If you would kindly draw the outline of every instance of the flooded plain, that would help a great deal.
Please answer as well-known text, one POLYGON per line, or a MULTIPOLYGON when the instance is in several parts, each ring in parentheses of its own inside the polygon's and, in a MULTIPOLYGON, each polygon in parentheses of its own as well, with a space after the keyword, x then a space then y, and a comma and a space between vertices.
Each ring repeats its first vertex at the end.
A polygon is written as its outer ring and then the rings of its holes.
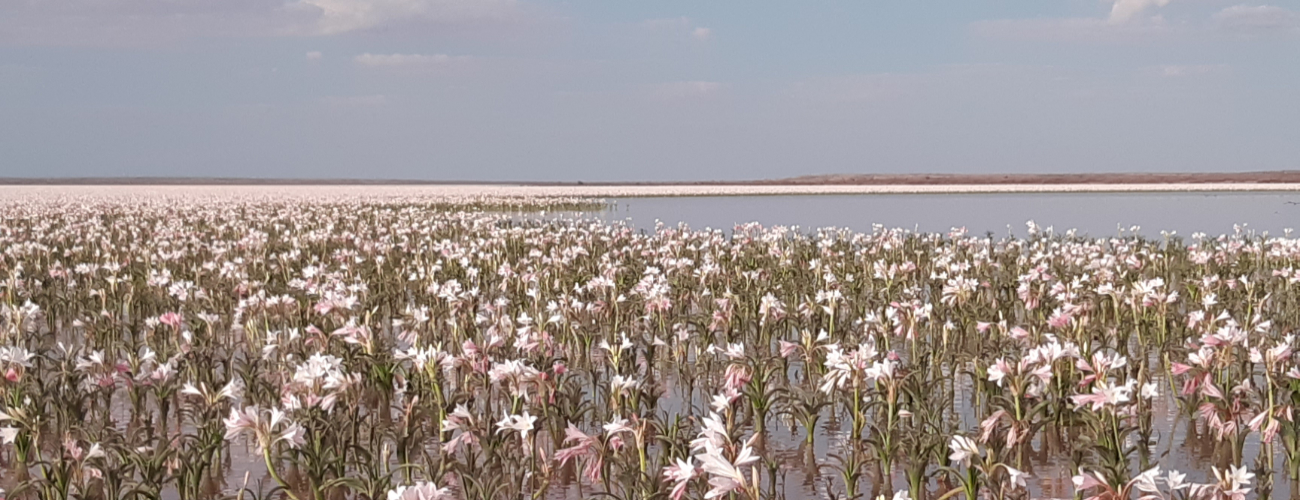
POLYGON ((1300 326, 1300 241, 1279 237, 1296 219, 1295 195, 1279 193, 1040 194, 748 196, 616 199, 604 210, 574 215, 582 200, 565 199, 543 217, 501 213, 514 206, 477 198, 476 209, 457 213, 423 199, 268 202, 257 200, 11 204, 1 237, 10 247, 0 327, 5 437, 3 486, 10 491, 36 478, 46 498, 69 486, 98 499, 131 487, 171 499, 314 494, 332 483, 330 498, 376 498, 404 483, 429 478, 467 498, 588 498, 597 492, 664 497, 673 485, 665 476, 675 466, 695 499, 720 478, 742 477, 753 484, 727 484, 738 498, 828 498, 891 496, 922 474, 915 497, 933 500, 953 490, 970 463, 957 452, 958 437, 978 437, 977 451, 1002 468, 988 475, 986 489, 1009 498, 1073 498, 1080 467, 1130 478, 1154 466, 1185 472, 1190 483, 1215 483, 1214 470, 1250 471, 1252 497, 1294 498, 1298 489, 1282 443, 1300 443, 1291 415, 1300 379, 1294 333, 1300 326), (1176 230, 1183 242, 1167 244, 1159 231, 1176 230), (1024 404, 1043 409, 1002 421, 1024 404), (1097 431, 1096 421, 1114 426, 1114 435, 1097 431), (1260 434, 1283 428, 1267 446, 1260 434))

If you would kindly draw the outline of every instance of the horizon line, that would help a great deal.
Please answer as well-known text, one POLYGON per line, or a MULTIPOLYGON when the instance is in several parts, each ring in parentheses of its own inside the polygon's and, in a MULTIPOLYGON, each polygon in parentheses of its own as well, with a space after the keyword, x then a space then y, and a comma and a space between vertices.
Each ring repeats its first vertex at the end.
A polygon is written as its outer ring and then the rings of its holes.
POLYGON ((12 186, 137 185, 144 186, 265 185, 269 186, 356 185, 430 185, 557 186, 691 186, 766 185, 899 185, 1072 184, 1174 183, 1185 184, 1216 183, 1300 183, 1300 170, 1272 170, 1267 171, 1215 172, 1099 172, 1077 173, 935 173, 816 174, 772 179, 681 181, 594 181, 572 180, 546 181, 502 180, 449 180, 403 179, 258 177, 178 176, 76 176, 54 177, 0 177, 0 185, 12 186))

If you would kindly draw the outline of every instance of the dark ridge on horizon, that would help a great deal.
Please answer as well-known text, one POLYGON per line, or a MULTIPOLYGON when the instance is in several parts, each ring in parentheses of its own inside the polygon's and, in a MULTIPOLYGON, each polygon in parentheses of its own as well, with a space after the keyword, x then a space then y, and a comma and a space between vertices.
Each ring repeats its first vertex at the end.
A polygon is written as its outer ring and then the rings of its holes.
POLYGON ((1279 170, 1281 171, 1219 172, 1196 173, 1190 172, 1097 173, 1015 174, 843 174, 809 175, 766 181, 754 181, 755 184, 806 185, 942 185, 965 184, 1014 184, 1018 185, 1049 184, 1139 184, 1184 183, 1196 184, 1215 183, 1300 183, 1300 170, 1279 170))
POLYGON ((596 182, 574 181, 489 181, 455 180, 258 178, 222 177, 0 177, 0 185, 19 186, 71 186, 78 185, 129 186, 339 186, 354 185, 365 186, 510 185, 533 186, 655 186, 694 185, 964 185, 1010 184, 1014 185, 1051 184, 1140 184, 1177 183, 1197 184, 1212 183, 1300 183, 1300 170, 1194 173, 1189 172, 1010 174, 822 174, 773 179, 727 181, 606 181, 596 182))

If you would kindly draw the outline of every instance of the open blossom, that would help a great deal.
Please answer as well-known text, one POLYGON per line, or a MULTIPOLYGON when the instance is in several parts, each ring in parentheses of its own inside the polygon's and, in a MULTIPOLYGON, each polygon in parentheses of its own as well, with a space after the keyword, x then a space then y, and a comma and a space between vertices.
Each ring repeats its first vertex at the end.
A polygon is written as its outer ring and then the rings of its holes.
POLYGON ((516 431, 520 433, 522 439, 526 440, 530 431, 534 430, 534 423, 538 417, 531 416, 526 409, 522 415, 505 415, 503 419, 496 424, 499 432, 510 430, 516 431))
POLYGON ((495 363, 488 372, 489 378, 494 384, 503 383, 507 386, 513 395, 517 397, 527 397, 530 389, 542 375, 541 371, 531 366, 525 360, 508 360, 501 363, 495 363))
POLYGON ((732 363, 727 366, 723 379, 725 388, 734 390, 739 389, 749 382, 751 378, 750 370, 747 365, 736 363, 732 363))
POLYGON ((296 366, 293 377, 282 393, 282 405, 291 410, 303 407, 318 407, 328 411, 332 409, 339 396, 359 381, 359 375, 346 372, 342 360, 335 356, 315 353, 304 362, 296 366))
POLYGON ((1257 347, 1250 348, 1249 358, 1252 363, 1267 363, 1268 366, 1275 367, 1280 363, 1284 362, 1290 358, 1292 354, 1291 346, 1295 340, 1294 334, 1288 334, 1286 338, 1281 342, 1263 352, 1257 347))
POLYGON ((630 377, 624 377, 620 375, 616 375, 611 378, 610 385, 611 394, 623 394, 635 390, 639 387, 639 383, 630 377))
POLYGON ((182 316, 175 312, 169 312, 161 315, 158 319, 160 323, 170 326, 174 328, 179 328, 183 320, 182 316))
POLYGON ((1006 469, 1008 473, 1008 481, 1013 488, 1023 489, 1027 487, 1026 479, 1030 477, 1029 474, 1020 470, 1007 466, 1006 469))
POLYGON ((967 437, 960 435, 954 435, 949 442, 949 447, 952 452, 949 458, 952 461, 968 464, 972 458, 976 458, 980 456, 980 451, 978 446, 975 441, 967 437))
POLYGON ((625 333, 619 333, 619 340, 617 344, 611 345, 607 340, 601 340, 598 346, 599 347, 614 356, 619 356, 624 351, 633 348, 634 345, 625 333))
POLYGON ((1061 329, 1070 326, 1074 321, 1074 316, 1077 310, 1075 306, 1071 304, 1067 304, 1056 308, 1052 313, 1048 319, 1048 326, 1055 329, 1061 329))
POLYGON ((1229 319, 1229 322, 1216 330, 1213 334, 1202 337, 1202 342, 1206 345, 1214 347, 1229 345, 1237 345, 1245 343, 1248 338, 1248 332, 1229 319))
POLYGON ((1104 377, 1109 371, 1119 369, 1127 365, 1127 358, 1116 353, 1108 355, 1101 352, 1094 352, 1090 359, 1081 357, 1076 360, 1076 368, 1085 373, 1087 375, 1078 383, 1082 386, 1104 377))
POLYGON ((110 389, 116 386, 123 370, 124 366, 108 359, 103 351, 96 350, 87 355, 78 358, 75 366, 76 370, 86 374, 85 385, 87 389, 110 389))
POLYGON ((445 418, 441 424, 440 429, 442 433, 452 432, 456 433, 454 437, 443 444, 443 451, 447 453, 453 453, 462 445, 477 446, 478 438, 474 431, 478 421, 463 403, 457 405, 455 409, 445 418))
POLYGON ((1193 484, 1188 486, 1188 495, 1193 498, 1209 498, 1239 500, 1244 500, 1251 490, 1249 486, 1254 474, 1248 471, 1246 467, 1239 467, 1235 465, 1230 465, 1227 469, 1222 470, 1216 467, 1212 467, 1213 476, 1217 482, 1209 484, 1193 484))
POLYGON ((1098 381, 1090 394, 1079 394, 1071 397, 1072 401, 1078 406, 1090 405, 1093 412, 1108 406, 1115 407, 1130 401, 1132 392, 1136 384, 1135 380, 1130 379, 1125 385, 1119 386, 1112 385, 1104 381, 1098 381))
POLYGON ((1152 382, 1150 383, 1146 383, 1141 386, 1140 396, 1144 399, 1150 400, 1155 398, 1159 396, 1159 392, 1157 383, 1152 382))
POLYGON ((884 359, 886 360, 873 362, 872 364, 864 373, 867 379, 873 381, 884 379, 893 379, 898 363, 892 359, 884 359))
POLYGON ((226 441, 245 434, 252 434, 256 439, 259 445, 259 449, 265 452, 278 442, 286 442, 290 448, 297 448, 305 443, 305 429, 298 424, 289 420, 283 412, 275 408, 263 410, 253 406, 248 406, 242 411, 232 408, 229 416, 224 421, 227 430, 225 436, 226 441))
POLYGON ((1086 471, 1080 467, 1078 474, 1072 477, 1072 482, 1077 492, 1083 492, 1100 487, 1104 488, 1108 487, 1105 477, 1100 473, 1095 471, 1091 472, 1086 471))
POLYGON ((85 477, 94 478, 101 478, 104 472, 99 468, 85 464, 91 459, 101 459, 106 457, 106 454, 99 443, 92 443, 88 449, 83 449, 78 441, 70 437, 66 437, 63 442, 63 450, 66 457, 72 461, 81 465, 81 472, 85 477))
POLYGON ((1002 381, 1006 376, 1010 369, 1003 358, 999 358, 993 365, 989 366, 987 370, 988 374, 988 380, 996 383, 1000 388, 1002 385, 1002 381))
POLYGON ((769 320, 778 321, 784 318, 786 314, 784 303, 770 292, 761 297, 759 310, 760 318, 760 324, 766 325, 769 320))
POLYGON ((949 306, 960 305, 968 301, 971 296, 976 292, 979 286, 978 280, 967 278, 962 276, 958 276, 947 280, 942 289, 941 300, 942 303, 949 306))
POLYGON ((725 349, 717 351, 722 355, 733 360, 738 359, 743 359, 745 356, 745 349, 743 344, 739 343, 732 343, 726 345, 725 349))
POLYGON ((454 498, 449 489, 445 487, 441 488, 430 482, 419 482, 408 486, 399 486, 387 492, 387 500, 438 500, 454 498))
POLYGON ((734 401, 740 398, 741 394, 738 390, 730 388, 724 388, 720 393, 713 396, 711 400, 710 407, 716 412, 723 412, 729 409, 734 401))
POLYGON ((1244 466, 1229 465, 1228 469, 1220 472, 1216 467, 1214 470, 1215 476, 1220 478, 1225 481, 1231 486, 1231 490, 1238 490, 1245 486, 1250 485, 1251 480, 1255 475, 1247 470, 1244 466))
POLYGON ((1156 482, 1160 472, 1158 466, 1143 472, 1134 478, 1133 483, 1140 491, 1147 493, 1159 493, 1159 487, 1156 482))
POLYGON ((611 436, 622 433, 633 432, 634 430, 629 424, 627 419, 619 417, 616 417, 608 423, 604 424, 602 428, 605 432, 607 436, 611 436))
POLYGON ((421 348, 413 346, 404 351, 396 349, 394 351, 394 358, 398 360, 410 360, 417 371, 426 372, 439 365, 449 355, 436 346, 421 348))
POLYGON ((197 386, 189 382, 185 383, 180 392, 184 395, 197 396, 204 400, 208 405, 213 405, 222 399, 227 399, 235 401, 240 400, 242 389, 240 379, 233 378, 219 390, 215 391, 210 390, 205 383, 201 383, 197 386))
POLYGON ((670 498, 674 500, 679 500, 684 494, 689 481, 696 476, 696 467, 692 462, 691 457, 684 459, 677 459, 675 464, 664 468, 664 481, 673 483, 673 488, 670 494, 670 498))
POLYGON ((1172 491, 1176 491, 1190 487, 1189 483, 1185 482, 1186 474, 1180 472, 1175 470, 1170 470, 1167 474, 1165 481, 1168 487, 1172 491))
POLYGON ((20 381, 27 368, 31 368, 31 358, 35 355, 19 344, 14 346, 0 346, 0 371, 4 371, 4 377, 10 382, 16 382, 20 381))
POLYGON ((567 447, 555 450, 555 458, 562 467, 570 461, 580 458, 586 458, 586 465, 583 470, 584 477, 591 482, 596 482, 600 480, 605 457, 600 448, 600 441, 597 436, 588 435, 576 427, 573 423, 569 423, 566 429, 566 435, 563 444, 567 447))
POLYGON ((711 413, 702 419, 703 427, 698 437, 690 443, 692 451, 698 451, 703 449, 720 448, 726 445, 730 440, 727 429, 720 416, 716 413, 711 413))
POLYGON ((34 354, 22 346, 18 345, 12 346, 0 346, 0 366, 13 367, 11 366, 31 367, 31 360, 34 354))
POLYGON ((846 354, 835 344, 828 345, 825 363, 826 370, 820 390, 828 394, 837 389, 843 389, 851 384, 867 380, 868 376, 868 369, 872 368, 878 353, 872 343, 863 344, 857 349, 846 354))
POLYGON ((729 460, 724 457, 720 448, 710 446, 706 447, 704 452, 695 456, 701 463, 701 470, 709 476, 710 491, 706 493, 705 498, 710 499, 717 498, 736 490, 745 489, 747 480, 741 468, 757 462, 759 457, 755 455, 749 444, 745 444, 734 460, 729 460))

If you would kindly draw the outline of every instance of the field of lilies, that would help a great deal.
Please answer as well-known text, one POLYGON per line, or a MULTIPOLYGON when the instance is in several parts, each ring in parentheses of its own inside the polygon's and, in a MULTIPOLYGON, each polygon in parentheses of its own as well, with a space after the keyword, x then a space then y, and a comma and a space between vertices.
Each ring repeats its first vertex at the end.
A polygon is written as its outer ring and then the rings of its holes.
POLYGON ((826 229, 810 232, 746 224, 725 232, 662 226, 651 232, 581 216, 530 216, 518 210, 580 211, 600 203, 574 199, 474 200, 342 197, 327 199, 19 199, 0 202, 0 484, 10 499, 559 499, 1013 499, 1050 497, 1108 500, 1238 499, 1291 496, 1300 473, 1300 374, 1293 331, 1300 322, 1300 239, 1250 234, 1090 238, 1029 227, 1024 237, 826 229))

